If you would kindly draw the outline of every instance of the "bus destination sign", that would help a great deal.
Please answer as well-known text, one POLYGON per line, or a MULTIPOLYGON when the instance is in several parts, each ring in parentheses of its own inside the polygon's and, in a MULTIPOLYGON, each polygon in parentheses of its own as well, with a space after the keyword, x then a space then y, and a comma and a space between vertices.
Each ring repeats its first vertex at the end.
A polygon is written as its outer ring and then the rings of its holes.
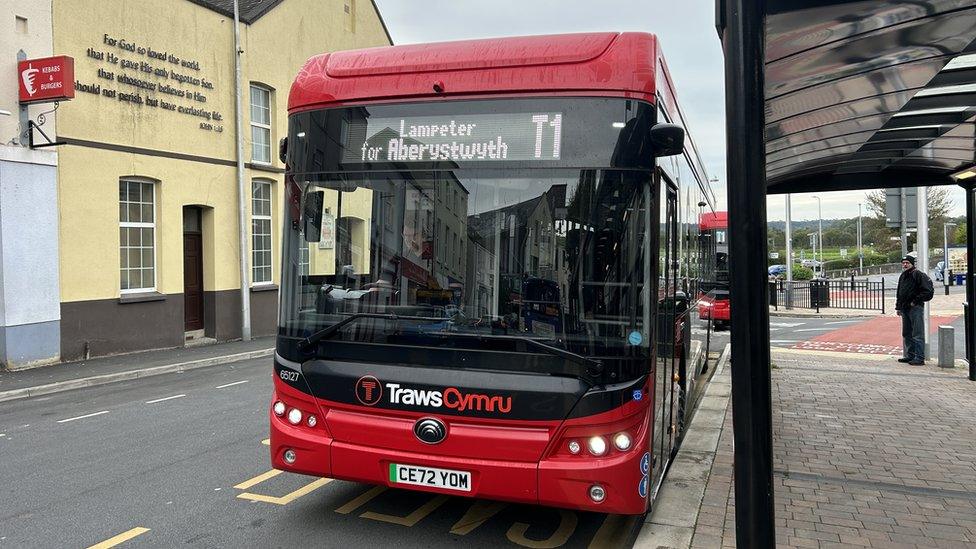
POLYGON ((350 140, 343 156, 343 163, 380 162, 481 161, 544 161, 559 160, 560 154, 563 118, 562 113, 517 113, 381 118, 369 118, 364 122, 352 122, 349 127, 350 140))

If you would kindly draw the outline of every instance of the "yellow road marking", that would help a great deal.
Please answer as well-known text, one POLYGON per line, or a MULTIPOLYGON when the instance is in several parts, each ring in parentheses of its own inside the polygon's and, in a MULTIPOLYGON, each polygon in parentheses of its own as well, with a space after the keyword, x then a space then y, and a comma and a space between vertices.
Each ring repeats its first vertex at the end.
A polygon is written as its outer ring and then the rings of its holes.
POLYGON ((281 497, 277 497, 260 494, 256 494, 245 492, 237 495, 238 498, 280 505, 285 505, 331 482, 334 479, 328 478, 320 478, 300 488, 281 497))
POLYGON ((263 440, 260 443, 266 446, 270 446, 270 438, 268 438, 263 440))
POLYGON ((623 547, 629 537, 631 532, 640 516, 638 515, 608 515, 598 531, 588 546, 588 549, 597 549, 623 547))
POLYGON ((508 530, 506 536, 512 542, 522 546, 534 549, 553 549, 562 546, 567 542, 574 532, 577 526, 578 518, 577 514, 571 511, 563 510, 559 510, 561 519, 559 527, 556 530, 548 539, 542 540, 535 540, 527 538, 525 535, 530 525, 525 523, 517 522, 508 530))
POLYGON ((150 531, 150 529, 142 527, 136 527, 99 543, 91 546, 87 549, 107 549, 118 545, 144 533, 150 531))
POLYGON ((411 527, 416 524, 450 499, 447 495, 438 495, 405 517, 371 512, 365 512, 359 517, 411 527))
POLYGON ((481 500, 476 500, 461 519, 456 522, 452 527, 450 533, 457 535, 465 535, 477 528, 506 507, 505 503, 493 501, 481 500))
POLYGON ((342 514, 348 514, 370 501, 388 489, 386 486, 375 486, 366 492, 358 496, 349 502, 336 509, 335 512, 342 514))
POLYGON ((282 472, 281 470, 273 469, 234 486, 235 489, 245 490, 276 476, 282 472))

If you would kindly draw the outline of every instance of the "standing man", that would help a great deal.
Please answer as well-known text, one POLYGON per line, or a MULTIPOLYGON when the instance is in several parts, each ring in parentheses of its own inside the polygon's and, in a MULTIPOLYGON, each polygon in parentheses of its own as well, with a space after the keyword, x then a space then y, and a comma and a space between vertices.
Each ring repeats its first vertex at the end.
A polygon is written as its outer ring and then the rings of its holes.
POLYGON ((897 361, 913 365, 924 365, 924 303, 932 299, 934 292, 934 287, 928 275, 915 268, 915 258, 911 256, 905 256, 902 261, 903 272, 900 276, 897 287, 896 310, 898 315, 902 317, 902 328, 904 356, 897 361))

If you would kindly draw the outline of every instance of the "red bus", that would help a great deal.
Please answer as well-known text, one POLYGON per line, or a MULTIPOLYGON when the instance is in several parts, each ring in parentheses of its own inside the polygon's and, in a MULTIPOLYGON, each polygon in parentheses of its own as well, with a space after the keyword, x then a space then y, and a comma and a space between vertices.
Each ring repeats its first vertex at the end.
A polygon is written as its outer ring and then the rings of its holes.
POLYGON ((699 317, 704 320, 714 321, 717 326, 727 326, 730 321, 730 309, 728 267, 727 212, 702 213, 699 217, 699 235, 701 243, 700 248, 702 255, 702 278, 699 289, 702 294, 699 301, 699 317))
POLYGON ((687 335, 689 311, 698 310, 688 288, 697 269, 697 203, 713 200, 698 154, 688 135, 656 37, 648 33, 592 33, 399 46, 324 54, 311 58, 298 75, 289 95, 289 134, 280 149, 287 168, 279 326, 270 417, 272 465, 280 470, 408 489, 612 513, 644 514, 674 453, 697 386, 683 373, 695 371, 707 349, 687 335), (539 317, 525 317, 526 300, 545 304, 539 317), (522 295, 529 288, 545 285, 545 299, 522 295))

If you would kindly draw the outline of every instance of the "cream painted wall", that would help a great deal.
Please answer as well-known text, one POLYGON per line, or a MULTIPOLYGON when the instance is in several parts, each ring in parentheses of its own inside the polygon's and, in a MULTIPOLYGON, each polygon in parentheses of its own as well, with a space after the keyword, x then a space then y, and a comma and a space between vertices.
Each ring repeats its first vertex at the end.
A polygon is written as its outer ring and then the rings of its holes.
MULTIPOLYGON (((0 81, 0 110, 9 111, 9 116, 0 114, 0 145, 7 144, 18 135, 18 83, 16 78, 17 52, 22 49, 30 59, 52 56, 52 37, 51 0, 0 0, 0 74, 5 75, 0 81), (27 28, 26 34, 17 28, 17 16, 26 18, 27 28)), ((33 117, 52 108, 50 104, 31 105, 29 112, 33 117)), ((54 117, 49 115, 43 130, 49 135, 53 135, 54 117)))
MULTIPOLYGON (((76 90, 76 99, 59 110, 59 135, 67 138, 206 158, 217 164, 72 145, 60 148, 59 179, 61 234, 61 295, 63 302, 113 298, 119 295, 118 181, 121 176, 142 176, 157 179, 157 292, 182 293, 182 206, 203 205, 214 209, 205 215, 205 240, 216 234, 214 246, 205 242, 205 291, 239 288, 236 168, 222 163, 235 162, 233 20, 185 0, 152 1, 148 0, 54 0, 54 51, 75 57, 76 80, 83 85, 99 85, 99 95, 76 90), (223 132, 200 128, 203 118, 118 100, 119 93, 136 93, 140 96, 219 113, 223 121, 208 121, 223 132), (213 90, 143 71, 142 67, 122 68, 122 59, 211 81, 213 90), (199 71, 121 48, 122 39, 138 48, 148 48, 200 63, 199 71), (159 92, 161 84, 206 95, 206 103, 159 92), (120 73, 158 86, 151 92, 117 81, 120 73), (98 69, 114 73, 115 81, 98 77, 98 69), (116 98, 100 95, 104 89, 116 90, 116 98), (110 54, 118 57, 118 63, 109 62, 110 54), (91 58, 89 49, 102 59, 91 58)), ((370 2, 356 1, 355 34, 346 30, 342 2, 316 2, 308 0, 285 0, 251 25, 241 24, 243 56, 242 80, 244 116, 245 162, 252 161, 248 83, 255 82, 272 88, 272 168, 283 168, 277 157, 277 142, 287 131, 286 100, 293 78, 309 56, 328 51, 390 44, 370 2)), ((248 168, 245 186, 249 194, 254 177, 274 181, 273 220, 274 283, 279 283, 283 175, 248 168)), ((250 217, 250 195, 245 208, 250 217)))
MULTIPOLYGON (((182 209, 184 205, 199 205, 213 208, 213 226, 204 238, 214 237, 213 257, 205 253, 205 291, 237 283, 237 210, 229 206, 236 205, 236 187, 231 185, 236 173, 234 167, 188 162, 161 162, 159 158, 80 147, 64 147, 60 154, 60 165, 76 166, 69 179, 62 175, 60 199, 62 302, 117 297, 119 293, 119 176, 139 176, 156 179, 156 287, 160 293, 182 293, 183 231, 182 209), (91 165, 91 170, 76 169, 83 165, 91 165)), ((205 242, 207 252, 212 248, 205 242)))

